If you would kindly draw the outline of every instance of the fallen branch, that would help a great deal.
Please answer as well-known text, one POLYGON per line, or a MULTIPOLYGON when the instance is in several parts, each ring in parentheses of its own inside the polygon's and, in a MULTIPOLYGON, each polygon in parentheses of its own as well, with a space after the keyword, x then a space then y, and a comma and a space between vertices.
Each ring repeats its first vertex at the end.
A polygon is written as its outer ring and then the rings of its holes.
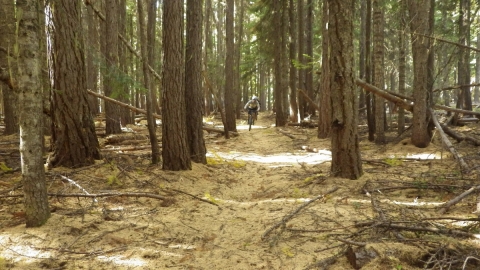
POLYGON ((476 83, 474 84, 458 85, 454 86, 441 88, 437 89, 435 89, 431 92, 437 92, 441 91, 450 90, 459 89, 465 87, 480 86, 480 83, 476 83))
POLYGON ((338 190, 340 188, 336 187, 335 187, 328 191, 324 194, 318 196, 307 202, 303 204, 294 211, 286 216, 282 218, 282 220, 271 227, 266 231, 262 234, 261 239, 263 240, 275 229, 281 226, 286 224, 286 222, 293 218, 295 215, 312 203, 320 199, 325 197, 325 196, 338 190))
MULTIPOLYGON (((79 198, 80 197, 89 198, 112 197, 137 197, 135 198, 143 197, 156 199, 165 201, 173 203, 175 200, 172 198, 167 197, 160 195, 149 193, 140 193, 129 192, 125 193, 104 193, 94 194, 72 193, 68 194, 56 193, 49 193, 46 195, 53 197, 75 197, 79 198)), ((0 195, 0 198, 13 198, 24 197, 23 193, 17 195, 0 195)))
POLYGON ((461 113, 465 115, 473 115, 480 116, 480 113, 478 112, 471 111, 467 110, 460 109, 448 107, 449 106, 439 105, 433 105, 433 108, 436 109, 448 111, 452 112, 461 113))
POLYGON ((298 89, 297 92, 301 93, 304 97, 309 103, 310 104, 315 107, 316 110, 321 111, 319 106, 312 100, 304 90, 300 89, 298 89))
POLYGON ((168 190, 172 190, 172 191, 186 195, 201 201, 204 202, 217 206, 220 210, 222 208, 217 204, 209 200, 204 199, 194 195, 180 190, 174 189, 170 189, 168 190))
POLYGON ((436 117, 434 112, 433 109, 429 108, 429 111, 431 115, 433 122, 435 125, 440 135, 443 142, 447 147, 448 149, 459 163, 463 172, 467 172, 469 171, 469 167, 463 159, 464 158, 461 158, 456 150, 446 136, 445 133, 442 128, 436 117))
POLYGON ((478 190, 480 190, 480 185, 471 188, 454 198, 449 201, 441 206, 439 211, 437 211, 441 214, 444 214, 448 209, 449 208, 454 205, 461 201, 464 198, 469 195, 478 190))
POLYGON ((367 221, 369 222, 364 222, 355 224, 355 227, 379 227, 392 229, 397 230, 401 230, 419 232, 428 232, 441 234, 448 235, 461 236, 470 238, 474 238, 475 234, 465 232, 460 230, 453 229, 447 228, 449 229, 444 229, 433 227, 424 227, 408 226, 392 224, 391 221, 381 222, 371 221, 367 221))

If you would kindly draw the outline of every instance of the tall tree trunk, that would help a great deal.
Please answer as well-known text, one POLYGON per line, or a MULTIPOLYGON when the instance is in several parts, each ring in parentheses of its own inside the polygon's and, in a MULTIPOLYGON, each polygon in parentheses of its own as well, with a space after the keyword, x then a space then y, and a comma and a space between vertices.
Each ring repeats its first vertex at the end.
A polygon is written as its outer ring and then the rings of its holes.
POLYGON ((289 54, 290 59, 289 75, 290 97, 290 106, 291 112, 290 117, 290 121, 294 123, 298 123, 298 115, 297 92, 297 69, 294 64, 294 63, 297 58, 297 38, 298 34, 297 33, 297 25, 296 23, 297 19, 295 15, 295 9, 294 0, 289 0, 289 23, 290 21, 289 28, 290 39, 289 54))
MULTIPOLYGON (((475 72, 475 82, 476 84, 480 83, 480 53, 478 50, 476 53, 475 59, 476 63, 475 72)), ((474 91, 474 100, 472 100, 476 103, 480 102, 480 88, 479 86, 475 86, 474 91)), ((480 49, 480 32, 477 32, 477 37, 476 48, 479 49, 480 49)))
MULTIPOLYGON (((430 40, 424 36, 416 35, 412 35, 412 47, 414 71, 413 94, 414 103, 412 125, 412 136, 411 138, 412 144, 418 147, 423 148, 429 146, 431 135, 428 128, 427 110, 428 106, 428 72, 426 68, 428 60, 428 51, 430 47, 430 40)), ((411 32, 413 32, 428 36, 430 31, 428 22, 429 18, 428 14, 430 9, 430 0, 408 0, 410 27, 411 32)))
MULTIPOLYGON (((359 78, 365 80, 365 76, 366 58, 365 54, 366 38, 366 16, 367 12, 366 5, 366 0, 361 0, 360 15, 360 28, 359 51, 359 78)), ((363 109, 366 105, 365 96, 365 90, 361 88, 359 95, 359 108, 363 108, 359 111, 360 115, 365 115, 363 109)))
MULTIPOLYGON (((305 77, 305 70, 304 66, 306 65, 304 56, 305 52, 305 19, 304 12, 305 14, 304 1, 306 0, 297 0, 297 4, 298 34, 298 61, 299 65, 298 74, 298 88, 304 90, 306 86, 305 77)), ((298 108, 300 116, 300 120, 303 120, 305 118, 306 102, 302 95, 298 95, 298 108)))
POLYGON ((186 57, 186 66, 185 77, 187 118, 187 127, 188 141, 192 162, 201 163, 206 164, 206 149, 203 134, 203 125, 202 102, 203 98, 202 81, 202 38, 203 12, 202 8, 203 4, 203 0, 187 0, 187 6, 186 57))
MULTIPOLYGON (((115 74, 118 68, 118 36, 117 5, 116 0, 106 0, 106 6, 105 10, 106 18, 106 24, 105 22, 106 32, 105 38, 106 46, 105 50, 106 63, 105 63, 107 72, 104 75, 104 91, 105 95, 110 97, 114 94, 115 74)), ((120 118, 121 115, 119 106, 117 105, 106 102, 105 105, 106 129, 106 135, 121 133, 120 118)))
MULTIPOLYGON (((384 43, 384 19, 383 10, 380 9, 383 7, 383 1, 379 0, 373 0, 373 24, 374 46, 373 50, 374 60, 374 85, 381 89, 385 88, 384 59, 384 49, 383 51, 384 43)), ((385 144, 385 99, 376 95, 375 100, 375 134, 376 132, 375 141, 376 144, 385 144)))
POLYGON ((39 48, 39 28, 41 28, 38 22, 38 1, 30 0, 23 1, 17 1, 16 6, 18 14, 23 14, 19 16, 18 27, 18 79, 18 87, 19 93, 18 100, 20 109, 19 118, 20 128, 21 132, 20 137, 20 147, 22 174, 22 181, 24 193, 24 202, 26 218, 26 227, 38 227, 44 224, 50 216, 50 211, 48 201, 43 160, 43 106, 42 95, 42 86, 40 78, 41 64, 39 48))
POLYGON ((235 99, 234 78, 234 11, 234 0, 226 0, 226 47, 225 70, 225 78, 224 101, 225 114, 227 129, 229 131, 236 131, 235 99))
MULTIPOLYGON (((400 33, 398 34, 399 38, 399 53, 398 74, 399 88, 398 90, 401 95, 405 95, 406 67, 406 36, 403 32, 407 30, 406 27, 407 27, 406 18, 406 0, 401 0, 400 5, 399 13, 400 23, 400 33)), ((405 112, 404 108, 399 107, 398 110, 398 133, 399 135, 403 133, 405 129, 405 112)))
POLYGON ((236 109, 235 107, 236 114, 236 118, 240 119, 243 108, 242 98, 241 75, 241 64, 240 66, 241 58, 241 51, 243 43, 244 30, 245 10, 245 5, 244 0, 236 0, 236 8, 240 10, 238 15, 236 24, 237 28, 236 32, 237 34, 235 46, 235 58, 234 81, 235 97, 235 101, 236 109))
POLYGON ((149 90, 146 95, 147 115, 147 123, 151 147, 152 155, 152 164, 158 164, 160 161, 160 150, 157 139, 156 134, 156 129, 155 120, 153 114, 155 109, 153 105, 151 92, 155 90, 150 82, 149 58, 147 44, 147 34, 145 24, 145 15, 144 0, 137 0, 138 14, 138 19, 140 36, 140 40, 141 54, 143 60, 142 64, 144 79, 144 87, 149 90))
POLYGON ((184 47, 184 40, 183 36, 184 30, 184 21, 183 14, 184 0, 163 0, 163 37, 162 41, 164 53, 163 67, 162 94, 162 147, 163 169, 175 171, 191 169, 191 161, 187 137, 186 117, 185 88, 184 47))
MULTIPOLYGON (((314 96, 313 83, 313 68, 311 62, 313 62, 313 0, 307 0, 307 5, 306 28, 306 36, 305 34, 306 42, 306 54, 308 57, 308 66, 305 71, 305 89, 307 93, 311 100, 315 101, 316 97, 314 96)), ((315 115, 316 108, 315 104, 308 104, 307 112, 311 115, 315 115)))
POLYGON ((16 87, 11 78, 16 78, 17 76, 16 70, 18 70, 16 61, 17 61, 16 57, 9 57, 7 52, 14 52, 14 49, 16 37, 15 29, 16 21, 14 1, 8 0, 0 0, 0 26, 1 24, 0 30, 0 47, 5 48, 7 51, 0 51, 0 62, 5 70, 5 71, 0 70, 0 75, 2 83, 0 85, 2 91, 4 112, 4 120, 5 126, 4 135, 18 134, 19 130, 18 115, 18 106, 17 108, 18 100, 18 89, 13 89, 16 87))
MULTIPOLYGON (((117 16, 118 28, 118 33, 125 37, 126 35, 126 19, 127 9, 125 0, 118 0, 117 16)), ((116 79, 122 78, 127 76, 127 51, 126 47, 122 44, 118 44, 118 75, 116 79)), ((119 108, 120 113, 119 118, 120 116, 121 125, 124 126, 134 123, 133 114, 129 109, 125 108, 119 108)), ((119 100, 125 103, 130 104, 129 84, 120 84, 118 88, 119 94, 119 100)))
MULTIPOLYGON (((466 46, 470 46, 470 0, 460 0, 460 6, 458 22, 459 39, 459 43, 466 46)), ((470 51, 463 48, 459 48, 458 65, 458 85, 466 85, 470 84, 470 51)), ((457 104, 457 108, 468 110, 472 110, 472 106, 471 95, 469 86, 463 86, 460 90, 457 104)))
POLYGON ((362 168, 357 129, 358 125, 358 100, 357 100, 353 69, 354 64, 353 41, 353 26, 354 0, 327 0, 330 12, 329 29, 329 35, 331 52, 330 59, 331 82, 332 122, 332 137, 331 141, 332 153, 331 173, 335 176, 352 179, 357 179, 363 174, 362 168))
MULTIPOLYGON (((371 39, 372 33, 371 29, 372 19, 372 0, 366 0, 366 19, 365 42, 365 57, 366 61, 365 72, 365 78, 366 82, 371 83, 372 81, 372 62, 371 39)), ((375 137, 375 122, 373 106, 373 97, 371 93, 367 91, 366 96, 366 108, 367 112, 368 134, 368 141, 374 141, 375 137)))
POLYGON ((285 0, 284 0, 274 2, 274 22, 273 29, 280 31, 272 33, 275 35, 274 44, 275 88, 274 90, 275 98, 276 126, 285 126, 287 122, 286 121, 285 108, 283 103, 284 95, 288 86, 285 74, 287 73, 286 64, 286 30, 287 19, 285 15, 285 0))
MULTIPOLYGON (((205 34, 204 63, 204 69, 206 74, 210 77, 210 72, 209 66, 210 56, 213 50, 212 33, 211 25, 212 11, 212 0, 205 0, 205 26, 204 28, 205 34)), ((205 96, 204 114, 209 116, 213 109, 213 103, 212 94, 208 91, 204 91, 205 96)), ((204 84, 204 85, 206 89, 206 84, 204 84)))
MULTIPOLYGON (((147 24, 147 38, 148 58, 148 62, 151 67, 155 67, 156 53, 156 30, 157 8, 158 0, 149 0, 147 8, 148 17, 147 24)), ((153 110, 154 113, 160 114, 161 110, 158 102, 157 91, 157 85, 154 79, 151 79, 149 89, 150 87, 150 93, 153 110)))
POLYGON ((54 5, 53 21, 55 26, 54 39, 54 90, 52 94, 51 110, 52 126, 52 139, 53 153, 50 162, 51 166, 79 167, 93 164, 96 159, 100 159, 99 144, 96 136, 93 117, 88 102, 88 94, 86 90, 86 69, 84 61, 84 55, 81 19, 81 3, 77 1, 59 0, 54 5))
MULTIPOLYGON (((87 78, 86 85, 87 89, 98 92, 98 67, 95 63, 96 59, 98 63, 98 55, 97 53, 99 48, 98 41, 99 43, 98 22, 97 16, 94 13, 92 6, 88 4, 86 17, 88 30, 87 35, 87 43, 85 47, 89 47, 93 49, 86 50, 86 62, 87 78)), ((99 99, 95 97, 90 95, 88 98, 90 109, 93 116, 97 115, 100 111, 99 110, 99 99)))
POLYGON ((322 56, 321 79, 320 104, 319 120, 318 125, 318 138, 326 138, 330 136, 331 132, 331 124, 332 114, 331 99, 330 74, 330 70, 329 63, 330 59, 329 39, 328 34, 329 14, 328 1, 323 1, 322 12, 322 56))

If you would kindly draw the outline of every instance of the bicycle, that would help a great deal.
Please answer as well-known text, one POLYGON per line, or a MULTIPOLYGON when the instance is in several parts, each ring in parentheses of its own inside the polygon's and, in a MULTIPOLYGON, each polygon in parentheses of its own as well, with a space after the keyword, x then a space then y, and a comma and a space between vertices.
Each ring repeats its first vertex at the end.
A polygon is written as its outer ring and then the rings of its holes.
POLYGON ((257 112, 253 110, 249 110, 248 113, 248 122, 247 122, 249 126, 249 131, 251 130, 251 126, 255 124, 254 123, 257 117, 257 112))

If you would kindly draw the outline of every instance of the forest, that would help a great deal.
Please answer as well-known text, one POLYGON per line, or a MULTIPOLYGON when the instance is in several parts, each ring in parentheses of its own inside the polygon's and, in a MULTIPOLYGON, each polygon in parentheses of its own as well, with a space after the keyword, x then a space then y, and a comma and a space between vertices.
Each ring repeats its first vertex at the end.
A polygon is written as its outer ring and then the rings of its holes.
POLYGON ((480 1, 383 0, 0 0, 0 233, 0 269, 460 269, 479 269, 480 157, 480 1), (251 125, 246 103, 258 97, 259 111, 257 120, 251 125))

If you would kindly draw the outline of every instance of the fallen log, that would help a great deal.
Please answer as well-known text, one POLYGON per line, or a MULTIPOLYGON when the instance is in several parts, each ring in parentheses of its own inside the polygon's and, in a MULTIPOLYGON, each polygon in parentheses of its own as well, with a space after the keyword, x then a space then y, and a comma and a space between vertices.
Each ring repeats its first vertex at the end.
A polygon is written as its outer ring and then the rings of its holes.
MULTIPOLYGON (((128 109, 141 114, 145 114, 146 116, 146 110, 140 109, 135 107, 116 100, 106 96, 97 93, 93 91, 86 89, 89 94, 102 99, 109 102, 113 103, 128 109)), ((219 129, 209 128, 208 129, 204 127, 203 126, 203 130, 206 130, 212 132, 224 133, 224 131, 219 129)), ((161 116, 157 114, 153 114, 153 117, 157 119, 161 119, 161 116)), ((238 133, 234 132, 230 132, 231 134, 238 135, 238 133)))
POLYGON ((478 112, 471 111, 467 110, 460 109, 448 107, 449 106, 439 105, 433 105, 433 108, 436 109, 448 111, 452 112, 461 113, 465 115, 473 115, 480 116, 480 113, 478 112))
POLYGON ((440 124, 445 133, 456 140, 458 141, 456 142, 466 141, 471 143, 475 146, 480 146, 480 140, 470 136, 459 133, 457 133, 448 127, 448 126, 440 124))
POLYGON ((408 111, 413 112, 413 105, 407 102, 402 99, 374 86, 365 82, 365 81, 358 79, 354 80, 358 86, 360 86, 366 90, 375 94, 392 102, 398 107, 400 107, 408 111))
POLYGON ((453 155, 457 161, 458 161, 463 172, 467 172, 469 171, 469 167, 463 159, 464 158, 461 158, 456 150, 447 137, 440 124, 432 108, 428 108, 433 121, 440 135, 443 142, 447 147, 448 149, 453 155))

